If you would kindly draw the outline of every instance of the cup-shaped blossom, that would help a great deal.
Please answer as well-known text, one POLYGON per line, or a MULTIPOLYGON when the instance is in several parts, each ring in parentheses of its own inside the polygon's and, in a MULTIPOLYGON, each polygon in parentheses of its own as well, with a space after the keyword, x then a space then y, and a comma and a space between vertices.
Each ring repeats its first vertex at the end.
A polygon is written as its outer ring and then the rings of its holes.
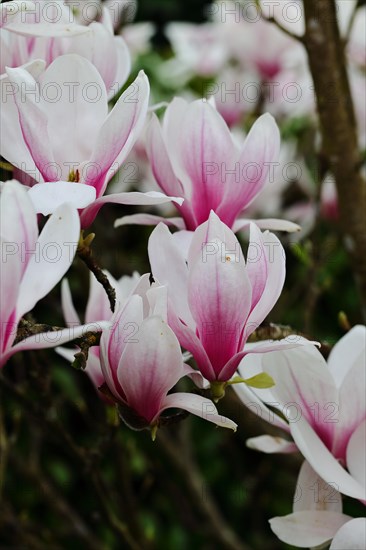
MULTIPOLYGON (((222 221, 236 232, 249 224, 249 220, 240 218, 241 214, 258 195, 271 178, 270 171, 278 162, 280 143, 279 130, 273 117, 268 114, 262 115, 253 125, 243 144, 240 147, 223 118, 209 101, 197 100, 190 103, 181 98, 175 98, 167 108, 161 124, 154 114, 146 131, 146 149, 154 177, 160 188, 166 193, 184 197, 184 203, 177 207, 183 219, 167 219, 166 223, 192 231, 207 220, 211 210, 215 211, 222 221)), ((297 225, 285 221, 273 220, 261 220, 261 226, 270 229, 275 222, 274 228, 292 231, 299 229, 297 225)), ((141 215, 131 216, 122 223, 135 223, 152 224, 165 219, 141 215)))
POLYGON ((131 427, 140 428, 152 427, 153 436, 161 414, 165 409, 178 407, 224 427, 235 429, 236 425, 227 418, 219 416, 211 401, 196 394, 184 393, 168 393, 183 376, 191 370, 184 365, 179 342, 166 320, 167 307, 166 287, 155 287, 139 294, 133 294, 113 316, 110 329, 103 331, 100 343, 100 355, 103 374, 109 391, 120 405, 122 417, 131 427))
POLYGON ((184 204, 179 208, 187 230, 193 230, 208 219, 211 210, 215 211, 222 221, 231 228, 239 215, 260 192, 266 182, 271 163, 278 162, 280 142, 279 130, 273 118, 269 115, 263 115, 253 126, 241 150, 237 146, 233 137, 223 118, 209 102, 199 100, 189 103, 182 99, 176 97, 168 107, 161 125, 155 115, 148 128, 146 148, 155 179, 163 191, 171 193, 173 189, 185 198, 184 204))
MULTIPOLYGON (((84 332, 85 327, 77 326, 50 334, 46 333, 28 337, 15 343, 18 324, 23 315, 32 310, 38 301, 49 293, 70 267, 77 248, 80 232, 80 223, 77 210, 67 203, 60 206, 49 219, 39 235, 37 223, 37 215, 24 187, 16 181, 8 181, 3 186, 0 199, 1 211, 1 321, 1 351, 0 368, 17 351, 31 349, 53 347, 78 337, 84 332)), ((100 326, 95 326, 96 330, 101 330, 100 326)))
POLYGON ((365 434, 366 405, 365 401, 366 383, 365 372, 366 327, 358 325, 348 332, 333 348, 327 363, 318 350, 312 346, 305 346, 290 350, 282 350, 264 355, 259 362, 255 356, 246 358, 240 366, 238 371, 254 374, 260 373, 262 369, 270 375, 275 382, 273 388, 264 390, 248 388, 243 385, 235 388, 241 400, 264 418, 290 433, 296 445, 288 441, 268 436, 262 436, 249 441, 250 447, 266 452, 290 452, 298 448, 317 474, 329 484, 336 483, 341 493, 366 501, 365 470, 359 465, 364 463, 357 458, 358 449, 362 448, 362 438, 365 434), (267 404, 276 412, 269 411, 267 404))
MULTIPOLYGON (((209 220, 195 230, 189 249, 187 263, 179 232, 172 236, 165 224, 159 224, 151 235, 148 246, 149 256, 153 275, 162 284, 168 286, 169 306, 169 322, 183 347, 192 353, 203 376, 212 383, 228 381, 233 376, 240 361, 247 353, 245 343, 250 334, 259 326, 275 304, 281 292, 285 276, 285 257, 283 248, 277 238, 269 232, 262 233, 255 224, 251 224, 249 249, 246 263, 240 244, 231 229, 221 221, 215 213, 211 212, 209 220)), ((260 351, 274 348, 259 346, 260 351)), ((251 348, 250 352, 257 351, 251 348)))
POLYGON ((160 193, 121 193, 103 197, 108 182, 118 170, 136 141, 145 121, 149 96, 149 81, 142 71, 128 89, 123 93, 109 114, 106 88, 100 74, 91 62, 75 53, 58 57, 45 71, 43 62, 39 61, 22 68, 7 69, 8 76, 1 79, 1 155, 15 166, 33 177, 35 181, 42 182, 42 188, 32 187, 31 193, 36 195, 35 199, 41 198, 42 209, 37 207, 37 211, 47 215, 75 189, 75 183, 89 195, 90 187, 95 189, 96 200, 89 200, 90 204, 80 212, 82 228, 91 224, 99 210, 106 202, 128 204, 153 204, 170 201, 166 196, 160 193), (61 194, 56 184, 60 179, 62 186, 61 194))

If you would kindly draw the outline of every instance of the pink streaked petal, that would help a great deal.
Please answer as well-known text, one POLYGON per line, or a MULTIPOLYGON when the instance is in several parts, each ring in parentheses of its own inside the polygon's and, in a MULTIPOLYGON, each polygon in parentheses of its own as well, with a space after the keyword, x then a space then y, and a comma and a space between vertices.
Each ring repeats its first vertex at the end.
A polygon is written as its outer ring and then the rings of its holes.
MULTIPOLYGON (((68 54, 57 57, 40 77, 39 81, 41 90, 50 90, 49 93, 54 90, 56 85, 62 92, 58 101, 49 101, 44 91, 42 105, 47 115, 48 132, 54 157, 60 172, 57 178, 47 180, 54 181, 58 179, 67 181, 71 167, 78 168, 81 163, 90 157, 96 143, 98 133, 104 122, 108 113, 107 95, 105 85, 96 67, 87 59, 76 54, 68 54), (64 83, 72 83, 67 88, 64 83)), ((93 164, 81 171, 81 183, 85 182, 85 174, 92 172, 93 164)))
POLYGON ((353 477, 366 488, 366 421, 364 420, 356 429, 353 433, 348 444, 346 458, 348 469, 353 477))
POLYGON ((239 213, 250 204, 263 188, 267 180, 270 164, 278 160, 280 145, 280 133, 275 121, 272 116, 267 113, 261 116, 253 125, 245 141, 244 146, 238 160, 240 171, 239 178, 236 173, 230 176, 230 180, 225 187, 225 194, 222 202, 216 213, 231 226, 239 213))
POLYGON ((68 280, 66 278, 62 280, 61 287, 61 301, 63 314, 67 327, 80 325, 80 319, 75 309, 73 302, 70 288, 68 280))
POLYGON ((253 438, 249 438, 246 442, 247 447, 251 449, 269 454, 278 453, 288 454, 298 451, 297 447, 292 441, 286 440, 280 437, 275 437, 267 435, 263 435, 253 438))
POLYGON ((53 181, 57 180, 57 170, 55 166, 55 161, 48 132, 48 123, 46 114, 40 107, 36 99, 40 92, 38 84, 32 76, 24 68, 6 69, 10 81, 15 87, 14 99, 18 110, 19 120, 21 130, 24 141, 38 169, 45 181, 53 181), (27 93, 25 97, 24 93, 25 89, 27 93))
POLYGON ((293 222, 285 220, 275 219, 251 219, 237 218, 234 222, 232 228, 235 233, 248 227, 250 223, 254 223, 261 229, 266 229, 272 231, 285 231, 290 233, 295 232, 301 231, 301 227, 297 224, 293 222))
POLYGON ((335 535, 331 544, 329 550, 363 550, 366 546, 366 518, 361 517, 353 519, 342 525, 335 535))
POLYGON ((26 37, 44 37, 49 38, 66 37, 64 38, 91 33, 88 27, 82 25, 78 25, 74 23, 52 23, 54 24, 46 23, 28 23, 22 22, 20 23, 11 23, 7 28, 7 30, 26 37))
POLYGON ((174 172, 163 137, 160 124, 155 114, 153 114, 150 122, 147 128, 146 135, 146 151, 151 164, 153 174, 158 184, 163 191, 168 194, 185 195, 183 187, 174 172))
POLYGON ((188 106, 178 137, 177 148, 181 163, 192 183, 192 196, 191 200, 196 219, 198 224, 202 223, 207 220, 211 209, 216 210, 221 202, 226 186, 226 171, 234 168, 236 149, 229 130, 221 115, 208 103, 199 99, 188 106))
MULTIPOLYGON (((251 289, 243 256, 238 241, 234 249, 227 250, 227 243, 217 239, 216 225, 221 223, 216 216, 211 214, 208 227, 206 244, 202 251, 202 256, 190 265, 188 288, 188 297, 190 309, 197 326, 199 337, 218 376, 222 368, 238 350, 241 334, 251 306, 251 289)), ((192 246, 196 241, 196 236, 193 237, 192 246)))
POLYGON ((169 226, 175 227, 181 230, 185 229, 184 219, 178 217, 170 218, 164 218, 163 216, 159 216, 150 214, 142 214, 127 215, 114 221, 114 228, 126 225, 157 225, 161 222, 169 226))
MULTIPOLYGON (((1 113, 0 136, 0 152, 3 157, 23 172, 27 172, 38 180, 42 180, 42 176, 37 169, 34 161, 23 138, 19 118, 18 110, 15 100, 15 93, 18 89, 16 85, 11 82, 6 73, 0 76, 1 92, 1 113)), ((29 73, 35 78, 45 69, 45 61, 37 60, 24 65, 23 69, 29 73)))
POLYGON ((179 342, 171 329, 161 318, 154 316, 145 319, 141 325, 137 334, 137 342, 127 344, 119 362, 117 374, 119 382, 125 394, 128 405, 137 412, 149 422, 153 420, 159 412, 161 403, 166 394, 184 374, 182 358, 179 342))
POLYGON ((295 348, 299 346, 313 344, 320 345, 316 342, 309 341, 297 335, 291 335, 284 339, 276 341, 264 341, 254 345, 246 346, 244 350, 238 353, 225 365, 220 374, 220 379, 224 380, 225 379, 231 378, 238 367, 243 358, 249 354, 266 353, 273 351, 277 351, 295 348))
POLYGON ((215 380, 215 372, 204 348, 203 347, 201 342, 197 336, 195 331, 178 318, 170 304, 169 303, 168 312, 168 321, 179 341, 182 347, 189 351, 193 356, 203 376, 208 380, 215 380))
POLYGON ((140 205, 149 205, 164 204, 170 202, 175 202, 180 204, 184 201, 179 197, 170 197, 158 192, 152 191, 147 193, 133 192, 129 192, 106 195, 97 199, 90 205, 83 210, 80 217, 82 226, 82 228, 88 227, 94 220, 100 209, 106 204, 140 205))
POLYGON ((31 199, 37 213, 40 213, 46 216, 52 213, 61 205, 67 202, 77 209, 84 208, 95 201, 96 193, 94 188, 88 185, 77 183, 59 181, 57 182, 49 182, 37 184, 30 188, 28 194, 31 199))
POLYGON ((251 224, 250 229, 250 239, 247 257, 247 270, 252 288, 252 310, 249 316, 247 323, 252 326, 254 331, 260 325, 276 303, 281 293, 285 281, 286 269, 285 252, 279 240, 271 233, 267 231, 262 233, 255 224, 251 224))
POLYGON ((351 350, 352 355, 348 359, 352 365, 350 369, 347 373, 339 389, 339 410, 335 410, 332 418, 339 420, 335 425, 335 433, 336 435, 332 450, 334 455, 344 459, 349 438, 357 427, 366 417, 366 398, 365 400, 366 384, 365 351, 361 351, 357 359, 351 350))
POLYGON ((328 485, 314 470, 309 463, 305 460, 301 466, 294 495, 293 512, 307 511, 330 511, 342 513, 342 499, 341 495, 336 489, 336 483, 328 485))
POLYGON ((93 152, 89 161, 98 168, 94 174, 83 181, 96 187, 98 198, 102 195, 108 182, 119 169, 142 131, 147 112, 149 97, 149 82, 144 72, 140 71, 139 75, 135 80, 120 97, 109 114, 99 132, 93 152))
POLYGON ((303 416, 295 422, 290 423, 291 434, 300 451, 313 468, 318 474, 322 478, 330 485, 337 484, 337 489, 344 494, 360 500, 366 500, 366 489, 344 469, 329 451, 316 433, 303 416))
POLYGON ((203 419, 213 423, 220 427, 232 429, 234 431, 236 431, 238 425, 228 418, 220 415, 219 414, 214 404, 208 399, 198 395, 189 393, 175 393, 173 394, 167 395, 161 405, 160 413, 164 410, 170 408, 177 408, 185 410, 203 419))
POLYGON ((295 403, 294 412, 294 417, 303 416, 317 433, 327 447, 331 450, 336 426, 330 415, 334 407, 338 407, 339 403, 338 393, 323 357, 315 346, 304 346, 293 349, 284 350, 275 354, 266 354, 263 358, 263 369, 268 372, 275 382, 275 386, 270 389, 276 400, 283 404, 295 403))
POLYGON ((364 362, 366 346, 366 327, 361 325, 356 325, 335 344, 329 356, 328 362, 328 366, 337 386, 340 387, 343 381, 355 363, 364 362))
POLYGON ((4 242, 12 243, 17 249, 16 254, 18 255, 21 266, 21 273, 23 274, 26 268, 30 256, 29 252, 34 250, 38 235, 38 228, 36 212, 29 198, 26 188, 13 179, 4 183, 1 194, 0 204, 1 212, 1 237, 4 242), (22 246, 24 249, 22 255, 22 246))
POLYGON ((331 540, 340 528, 351 519, 350 516, 331 511, 301 511, 285 516, 272 518, 270 521, 271 528, 278 538, 285 543, 301 548, 311 548, 319 546, 331 540))
POLYGON ((159 283, 168 287, 169 301, 174 310, 175 314, 187 324, 192 327, 194 323, 188 304, 188 271, 184 257, 179 249, 167 227, 163 224, 159 224, 151 234, 148 244, 148 251, 150 263, 153 275, 159 282, 159 283))
POLYGON ((7 350, 2 356, 0 360, 0 368, 4 365, 13 354, 21 351, 52 348, 59 346, 82 336, 88 332, 88 331, 99 332, 109 327, 108 323, 100 321, 95 323, 82 325, 77 327, 70 327, 58 331, 41 333, 27 338, 7 350))
POLYGON ((57 209, 47 222, 37 242, 36 250, 31 256, 23 276, 17 302, 17 313, 18 317, 31 310, 38 301, 51 291, 53 287, 57 284, 69 268, 74 258, 80 234, 80 225, 78 213, 69 204, 64 204, 57 209))

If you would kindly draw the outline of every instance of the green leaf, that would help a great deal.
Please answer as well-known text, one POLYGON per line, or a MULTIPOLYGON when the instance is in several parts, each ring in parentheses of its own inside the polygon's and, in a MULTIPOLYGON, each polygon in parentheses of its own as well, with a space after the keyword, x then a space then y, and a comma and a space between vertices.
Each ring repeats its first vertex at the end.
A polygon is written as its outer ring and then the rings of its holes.
POLYGON ((271 376, 264 372, 247 379, 243 379, 243 382, 247 384, 248 386, 260 389, 264 389, 274 387, 275 383, 271 376))

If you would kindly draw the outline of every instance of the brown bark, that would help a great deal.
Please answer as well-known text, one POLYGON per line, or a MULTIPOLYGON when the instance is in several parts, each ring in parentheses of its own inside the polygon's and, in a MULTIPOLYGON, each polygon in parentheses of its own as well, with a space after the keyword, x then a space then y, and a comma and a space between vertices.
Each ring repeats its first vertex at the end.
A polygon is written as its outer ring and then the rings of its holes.
POLYGON ((345 246, 351 257, 361 298, 363 315, 366 319, 366 182, 361 173, 361 166, 354 110, 347 72, 344 45, 340 34, 336 16, 335 0, 305 0, 304 9, 306 29, 304 41, 308 54, 309 65, 313 77, 324 150, 331 170, 335 177, 339 201, 340 220, 344 237, 345 246))

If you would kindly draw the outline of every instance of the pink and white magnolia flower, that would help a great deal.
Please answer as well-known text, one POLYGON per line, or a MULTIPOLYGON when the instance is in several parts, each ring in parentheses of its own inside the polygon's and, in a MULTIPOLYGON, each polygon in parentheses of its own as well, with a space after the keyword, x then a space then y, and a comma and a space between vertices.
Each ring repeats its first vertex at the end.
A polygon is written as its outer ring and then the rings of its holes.
MULTIPOLYGON (((263 115, 256 121, 240 149, 223 118, 209 102, 198 100, 189 103, 181 98, 175 98, 167 108, 162 125, 154 114, 147 130, 146 148, 154 176, 160 188, 166 193, 184 197, 184 203, 177 207, 182 217, 165 219, 161 217, 141 214, 130 216, 116 222, 116 226, 129 223, 155 224, 161 221, 179 228, 193 231, 208 218, 211 210, 215 211, 222 221, 236 232, 249 224, 249 220, 240 218, 241 213, 259 194, 267 182, 270 167, 276 165, 279 156, 280 138, 278 127, 270 114, 263 115)), ((293 231, 300 228, 295 224, 280 220, 261 220, 256 223, 262 227, 293 231)))
POLYGON ((1 46, 1 56, 0 69, 3 73, 6 67, 16 67, 40 58, 45 60, 48 65, 60 55, 75 53, 85 57, 95 65, 101 75, 106 87, 109 98, 113 97, 127 80, 131 67, 130 55, 126 44, 121 36, 114 36, 113 25, 110 11, 100 6, 96 9, 96 2, 85 2, 80 6, 81 17, 77 16, 73 9, 62 0, 34 0, 32 8, 28 7, 26 12, 19 12, 6 27, 6 31, 0 34, 1 46), (101 16, 98 22, 92 20, 93 11, 101 16))
MULTIPOLYGON (((96 279, 94 275, 90 272, 90 284, 89 295, 84 317, 85 323, 90 324, 101 320, 110 321, 113 315, 107 295, 103 287, 96 279)), ((136 272, 131 276, 123 276, 117 281, 110 273, 105 272, 111 285, 116 290, 116 303, 121 305, 134 290, 140 280, 140 276, 136 272)), ((90 348, 85 370, 95 387, 98 388, 104 384, 104 378, 100 363, 100 353, 99 346, 94 346, 90 348)), ((62 282, 62 305, 63 313, 67 326, 72 327, 80 325, 80 318, 74 306, 68 280, 64 279, 62 282)), ((55 350, 68 361, 72 362, 75 354, 75 350, 61 347, 55 350)))
MULTIPOLYGON (((352 518, 342 512, 342 497, 338 490, 337 478, 330 484, 326 483, 313 469, 308 462, 304 461, 301 467, 294 496, 293 507, 293 513, 286 516, 271 518, 270 523, 272 529, 279 539, 293 546, 304 548, 320 547, 331 542, 330 550, 361 550, 365 548, 366 538, 366 517, 352 518)), ((350 449, 349 454, 350 472, 357 480, 357 470, 364 479, 358 478, 359 481, 365 483, 366 445, 366 426, 363 422, 351 437, 349 445, 350 449), (352 469, 356 465, 356 472, 352 469)))
MULTIPOLYGON (((54 347, 78 337, 89 328, 85 326, 79 326, 57 332, 37 334, 15 343, 18 323, 24 314, 32 310, 38 301, 49 293, 70 267, 77 248, 80 232, 80 222, 77 210, 67 203, 60 206, 49 219, 40 234, 38 234, 37 215, 24 187, 16 181, 9 181, 3 185, 0 199, 1 209, 1 302, 1 318, 2 322, 0 335, 1 345, 0 368, 4 365, 11 356, 18 351, 33 349, 54 347)), ((102 325, 94 325, 94 330, 102 330, 102 325)))
POLYGON ((366 501, 365 484, 360 467, 361 462, 356 460, 353 450, 355 443, 351 444, 352 438, 357 437, 357 448, 366 417, 366 404, 365 400, 366 384, 365 354, 366 346, 366 326, 357 325, 334 346, 327 363, 315 347, 307 346, 266 354, 258 362, 254 356, 244 360, 238 371, 257 375, 262 369, 274 379, 275 385, 270 390, 250 389, 242 385, 235 388, 243 403, 250 407, 260 416, 291 434, 295 444, 285 439, 263 436, 249 440, 248 445, 252 448, 266 452, 292 452, 298 449, 320 477, 330 484, 335 481, 340 492, 351 497, 366 501), (268 403, 276 412, 274 413, 267 407, 268 403))
POLYGON ((154 437, 161 413, 168 408, 177 408, 185 410, 223 427, 236 429, 236 424, 227 418, 220 416, 211 401, 196 394, 184 393, 167 394, 183 376, 189 373, 190 369, 184 365, 179 343, 174 333, 167 323, 167 307, 166 288, 162 287, 148 288, 148 278, 144 277, 138 294, 134 294, 113 315, 111 329, 103 331, 100 344, 100 355, 103 374, 108 388, 114 398, 120 405, 122 417, 134 429, 150 427, 154 437))
POLYGON ((7 69, 7 78, 2 78, 1 140, 0 153, 9 162, 41 183, 41 187, 33 186, 31 194, 38 212, 46 215, 52 212, 69 193, 75 193, 75 182, 80 186, 78 196, 84 191, 90 196, 90 187, 95 189, 96 200, 90 199, 90 205, 80 212, 82 228, 89 226, 104 203, 133 204, 159 204, 172 200, 161 193, 121 193, 103 197, 108 182, 118 170, 133 146, 144 124, 149 100, 149 82, 143 71, 118 100, 109 115, 106 87, 98 71, 87 59, 75 54, 58 57, 45 71, 43 61, 37 61, 25 68, 7 69), (61 190, 54 182, 62 180, 61 190))
POLYGON ((276 302, 281 293, 285 277, 285 257, 283 248, 278 239, 270 232, 261 232, 255 224, 250 225, 250 240, 246 263, 239 243, 233 232, 221 221, 215 213, 211 212, 209 220, 196 229, 190 244, 187 258, 181 231, 172 236, 165 224, 159 224, 150 237, 148 247, 149 257, 153 275, 159 283, 167 286, 169 302, 168 319, 183 348, 191 352, 203 376, 213 384, 221 385, 230 380, 243 357, 248 353, 259 353, 285 346, 297 345, 290 342, 276 342, 264 346, 260 344, 248 350, 245 344, 250 334, 261 324, 276 302))

